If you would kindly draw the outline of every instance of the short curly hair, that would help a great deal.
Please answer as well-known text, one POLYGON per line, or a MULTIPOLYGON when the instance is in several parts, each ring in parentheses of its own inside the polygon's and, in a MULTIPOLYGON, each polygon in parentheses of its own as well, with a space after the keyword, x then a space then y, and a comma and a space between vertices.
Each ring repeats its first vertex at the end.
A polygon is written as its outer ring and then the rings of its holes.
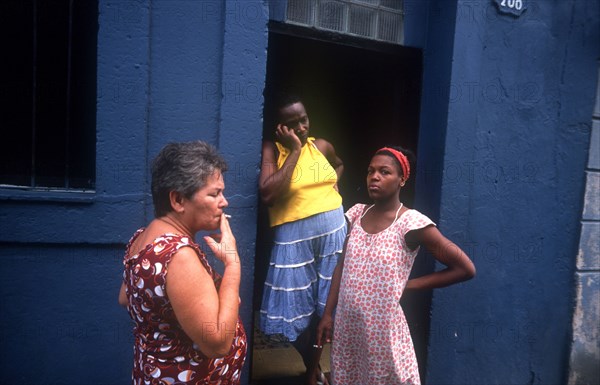
POLYGON ((160 217, 165 215, 173 209, 170 203, 169 195, 171 191, 175 191, 190 199, 199 189, 205 186, 208 177, 217 171, 223 172, 227 171, 227 164, 225 160, 212 145, 199 140, 187 142, 174 142, 166 144, 153 161, 151 171, 152 176, 151 189, 155 216, 160 217))

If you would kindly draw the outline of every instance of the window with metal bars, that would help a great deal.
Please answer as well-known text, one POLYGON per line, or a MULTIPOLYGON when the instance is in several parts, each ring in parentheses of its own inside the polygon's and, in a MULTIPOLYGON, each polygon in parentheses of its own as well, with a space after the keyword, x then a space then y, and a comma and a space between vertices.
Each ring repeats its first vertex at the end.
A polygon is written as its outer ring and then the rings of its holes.
POLYGON ((297 24, 359 37, 398 44, 403 44, 403 0, 287 0, 286 23, 297 24))
POLYGON ((96 80, 98 9, 98 0, 1 0, 0 5, 0 40, 4 58, 0 62, 0 124, 2 135, 0 155, 0 187, 16 186, 35 189, 39 188, 88 190, 95 188, 96 126, 96 80))

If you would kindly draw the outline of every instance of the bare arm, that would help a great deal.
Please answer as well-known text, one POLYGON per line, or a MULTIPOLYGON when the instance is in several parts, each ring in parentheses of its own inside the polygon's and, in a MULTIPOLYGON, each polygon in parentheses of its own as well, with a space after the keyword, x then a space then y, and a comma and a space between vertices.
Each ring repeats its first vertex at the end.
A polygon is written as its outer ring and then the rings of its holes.
POLYGON ((262 200, 266 204, 270 206, 275 202, 276 198, 285 193, 289 189, 291 177, 300 155, 301 149, 301 142, 292 130, 280 124, 278 125, 276 135, 279 141, 285 145, 291 152, 280 169, 277 169, 277 149, 274 142, 264 141, 262 148, 262 154, 261 169, 259 177, 259 188, 262 200))
POLYGON ((126 307, 127 307, 128 303, 128 299, 126 295, 125 283, 122 283, 119 293, 118 302, 121 306, 126 307))
POLYGON ((235 333, 239 314, 239 289, 241 274, 241 267, 235 241, 224 215, 221 216, 221 236, 203 237, 216 257, 224 263, 225 269, 218 293, 212 279, 198 258, 195 251, 187 246, 177 252, 170 263, 167 278, 167 292, 175 314, 184 331, 199 347, 204 354, 211 358, 222 357, 228 353, 235 333))
POLYGON ((339 296, 339 293, 344 265, 345 254, 349 236, 347 236, 344 243, 342 255, 340 257, 334 271, 326 304, 323 315, 318 325, 316 335, 316 344, 322 347, 325 342, 331 342, 333 335, 333 312, 337 305, 339 296))
POLYGON ((408 280, 406 289, 430 289, 444 287, 457 283, 468 280, 474 277, 476 273, 475 266, 465 252, 456 245, 441 234, 437 227, 433 226, 429 226, 418 230, 413 230, 407 233, 406 240, 409 245, 422 245, 426 247, 438 261, 445 265, 445 269, 413 279, 408 280))
POLYGON ((343 257, 338 263, 334 271, 325 309, 322 317, 318 325, 316 335, 316 344, 320 346, 327 342, 331 342, 333 335, 333 312, 337 305, 341 280, 343 269, 343 257))

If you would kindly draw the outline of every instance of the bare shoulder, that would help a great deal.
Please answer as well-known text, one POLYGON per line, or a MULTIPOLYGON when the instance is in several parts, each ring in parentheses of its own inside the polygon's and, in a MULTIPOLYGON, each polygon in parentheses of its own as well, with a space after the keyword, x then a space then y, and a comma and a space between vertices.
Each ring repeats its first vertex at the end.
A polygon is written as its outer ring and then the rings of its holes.
POLYGON ((197 279, 204 279, 204 276, 208 274, 201 262, 196 251, 191 247, 181 247, 173 256, 169 264, 168 276, 167 280, 171 283, 166 287, 173 287, 175 280, 178 283, 195 281, 197 279))
POLYGON ((329 153, 333 151, 333 146, 331 143, 326 140, 322 138, 316 138, 314 141, 315 146, 324 154, 329 153))
POLYGON ((263 141, 262 146, 262 150, 264 154, 265 151, 274 152, 275 152, 277 148, 274 142, 272 141, 270 141, 266 140, 268 141, 263 141))
POLYGON ((179 250, 175 252, 172 258, 172 264, 175 260, 176 261, 180 263, 192 263, 198 261, 198 256, 195 250, 191 247, 185 246, 187 247, 183 247, 179 248, 179 250))
POLYGON ((277 147, 273 141, 264 141, 262 145, 262 159, 263 163, 265 162, 270 163, 274 162, 274 161, 278 155, 278 151, 277 147))

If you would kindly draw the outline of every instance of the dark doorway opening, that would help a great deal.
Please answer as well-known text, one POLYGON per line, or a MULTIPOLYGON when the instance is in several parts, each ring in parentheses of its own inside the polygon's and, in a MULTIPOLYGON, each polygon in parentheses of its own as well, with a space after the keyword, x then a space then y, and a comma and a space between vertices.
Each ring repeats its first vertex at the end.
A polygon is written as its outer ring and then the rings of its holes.
MULTIPOLYGON (((310 121, 310 136, 324 138, 333 144, 339 156, 344 162, 345 170, 339 185, 345 211, 358 202, 370 202, 365 187, 366 172, 371 156, 377 149, 387 145, 400 145, 413 151, 416 155, 418 139, 422 72, 422 50, 320 32, 313 30, 271 22, 268 49, 263 138, 271 138, 275 127, 271 114, 271 96, 282 90, 291 91, 300 95, 304 102, 310 121)), ((402 302, 411 330, 423 381, 426 358, 429 323, 430 297, 419 293, 418 297, 405 295, 402 302)), ((254 306, 255 313, 259 312, 269 259, 271 237, 266 208, 260 203, 256 252, 254 306)), ((412 177, 402 194, 402 200, 406 206, 413 207, 416 178, 412 177)), ((416 263, 412 273, 420 276, 430 265, 416 263)))

